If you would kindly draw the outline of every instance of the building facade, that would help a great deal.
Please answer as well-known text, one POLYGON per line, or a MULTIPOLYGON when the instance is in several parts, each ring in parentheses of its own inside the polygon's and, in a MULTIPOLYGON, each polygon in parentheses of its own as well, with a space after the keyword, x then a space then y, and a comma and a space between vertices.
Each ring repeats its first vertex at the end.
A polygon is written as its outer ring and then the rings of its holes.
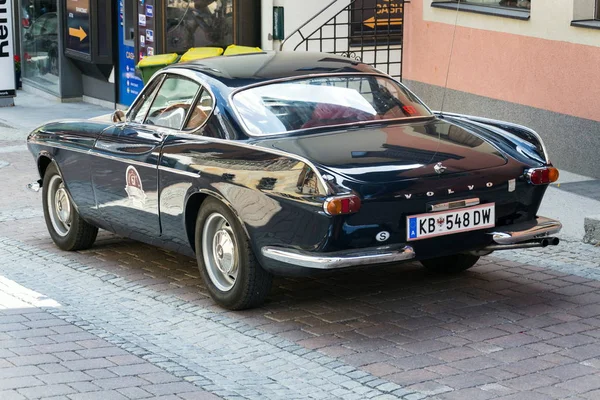
POLYGON ((600 116, 597 105, 600 98, 600 0, 473 0, 469 1, 437 0, 207 0, 15 0, 18 5, 24 87, 40 91, 64 100, 82 98, 122 107, 129 106, 144 85, 135 71, 135 65, 144 56, 171 52, 184 53, 189 47, 240 45, 259 46, 266 50, 303 51, 321 51, 340 54, 372 64, 408 85, 433 108, 447 111, 485 116, 524 124, 538 131, 546 141, 551 156, 557 167, 599 178, 600 116))
POLYGON ((131 104, 143 86, 142 79, 135 73, 135 66, 144 56, 173 52, 182 54, 191 47, 214 46, 226 46, 234 43, 243 45, 260 46, 260 0, 14 0, 18 11, 17 23, 22 64, 22 79, 24 89, 66 101, 84 100, 126 107, 131 104))
POLYGON ((538 131, 548 146, 551 159, 562 169, 600 178, 600 107, 600 2, 596 0, 566 0, 496 1, 486 0, 463 2, 459 5, 456 1, 413 0, 405 5, 405 42, 403 72, 403 81, 432 107, 439 110, 442 105, 444 86, 448 88, 445 99, 444 110, 490 117, 524 124, 538 131))

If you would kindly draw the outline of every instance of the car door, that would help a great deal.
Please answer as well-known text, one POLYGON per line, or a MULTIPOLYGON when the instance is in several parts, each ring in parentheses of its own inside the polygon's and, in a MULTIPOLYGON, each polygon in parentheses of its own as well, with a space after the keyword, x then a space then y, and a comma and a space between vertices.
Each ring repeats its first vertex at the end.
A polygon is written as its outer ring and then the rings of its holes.
POLYGON ((95 161, 93 167, 92 176, 97 205, 103 218, 110 223, 116 233, 141 241, 152 242, 160 236, 160 227, 158 197, 158 165, 162 144, 169 133, 180 130, 186 118, 191 104, 200 88, 198 84, 186 78, 175 75, 163 75, 153 80, 133 106, 124 123, 118 124, 107 130, 99 137, 94 147, 95 161))

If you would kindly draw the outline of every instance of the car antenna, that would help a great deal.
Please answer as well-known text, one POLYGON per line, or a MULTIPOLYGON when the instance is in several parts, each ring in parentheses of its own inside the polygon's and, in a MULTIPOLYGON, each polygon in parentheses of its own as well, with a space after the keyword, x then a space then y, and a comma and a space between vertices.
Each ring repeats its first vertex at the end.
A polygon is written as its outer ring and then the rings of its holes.
POLYGON ((455 40, 458 18, 460 10, 460 4, 461 0, 458 0, 457 3, 455 20, 454 27, 451 44, 448 64, 443 93, 442 101, 439 116, 441 118, 443 118, 443 113, 446 95, 448 88, 448 83, 449 75, 453 53, 453 49, 455 40))

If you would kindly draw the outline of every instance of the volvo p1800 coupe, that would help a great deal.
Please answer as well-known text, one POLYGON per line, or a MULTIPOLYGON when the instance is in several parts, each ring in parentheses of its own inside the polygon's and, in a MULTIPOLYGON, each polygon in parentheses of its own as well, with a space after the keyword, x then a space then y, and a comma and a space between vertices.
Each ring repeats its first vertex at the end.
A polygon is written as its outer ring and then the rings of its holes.
POLYGON ((43 188, 43 205, 49 234, 59 248, 72 251, 91 247, 99 228, 195 257, 208 290, 216 302, 229 309, 244 309, 262 304, 269 291, 273 274, 306 274, 311 272, 418 260, 427 268, 440 272, 459 272, 474 266, 480 257, 496 250, 556 245, 561 223, 536 215, 548 184, 558 179, 558 170, 552 166, 539 135, 530 129, 510 123, 462 115, 434 113, 402 84, 362 62, 328 54, 279 52, 213 58, 171 66, 156 73, 127 113, 115 111, 111 121, 69 120, 45 124, 28 135, 28 146, 39 168, 40 180, 31 185, 43 188))

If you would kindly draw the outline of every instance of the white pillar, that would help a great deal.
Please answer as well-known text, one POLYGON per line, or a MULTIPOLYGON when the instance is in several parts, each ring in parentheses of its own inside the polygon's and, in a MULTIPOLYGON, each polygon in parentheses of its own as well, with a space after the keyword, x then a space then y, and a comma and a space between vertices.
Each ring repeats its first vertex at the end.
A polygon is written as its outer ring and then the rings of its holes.
POLYGON ((273 41, 272 37, 273 29, 273 0, 261 0, 261 48, 264 50, 273 50, 273 41))

